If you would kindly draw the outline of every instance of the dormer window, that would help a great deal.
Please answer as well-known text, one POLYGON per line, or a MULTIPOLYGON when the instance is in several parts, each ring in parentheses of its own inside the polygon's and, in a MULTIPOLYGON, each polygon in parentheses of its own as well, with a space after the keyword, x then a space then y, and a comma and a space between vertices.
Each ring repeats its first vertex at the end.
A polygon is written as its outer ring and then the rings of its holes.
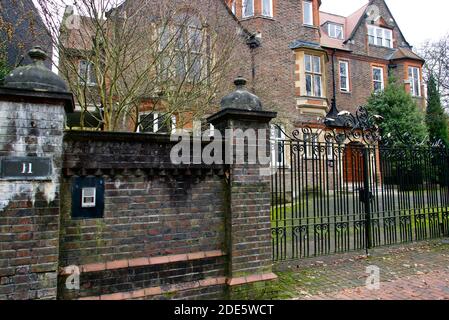
POLYGON ((375 26, 373 25, 368 25, 368 40, 369 44, 374 45, 381 46, 389 48, 393 48, 393 34, 392 30, 375 26))
POLYGON ((328 24, 328 33, 329 37, 337 39, 343 39, 344 31, 343 26, 339 24, 329 23, 328 24))
POLYGON ((245 18, 254 16, 254 0, 242 0, 242 17, 245 18))

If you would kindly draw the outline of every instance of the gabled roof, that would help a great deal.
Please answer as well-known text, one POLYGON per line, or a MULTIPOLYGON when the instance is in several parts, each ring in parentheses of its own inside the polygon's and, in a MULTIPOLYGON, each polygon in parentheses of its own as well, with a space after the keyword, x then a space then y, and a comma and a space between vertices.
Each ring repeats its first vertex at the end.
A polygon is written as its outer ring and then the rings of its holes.
POLYGON ((289 48, 293 50, 295 49, 304 48, 312 49, 317 50, 322 50, 322 49, 319 43, 312 42, 300 40, 295 40, 295 41, 290 44, 289 43, 289 48))
MULTIPOLYGON (((353 13, 347 17, 344 17, 337 15, 324 12, 320 12, 320 19, 323 25, 329 22, 340 24, 344 24, 345 28, 345 32, 344 39, 334 39, 329 37, 326 32, 323 32, 321 42, 323 46, 328 47, 344 50, 346 50, 345 45, 348 41, 352 39, 357 31, 364 21, 366 16, 366 12, 369 7, 373 4, 375 0, 369 0, 369 2, 353 13)), ((394 24, 397 28, 403 39, 405 39, 403 34, 395 20, 387 4, 384 3, 387 10, 389 14, 393 19, 394 24)), ((410 47, 409 43, 405 40, 405 45, 410 47)))
POLYGON ((396 50, 392 54, 389 58, 389 60, 399 60, 404 59, 421 60, 419 61, 425 62, 425 60, 408 48, 402 47, 401 47, 396 50))
POLYGON ((328 36, 327 32, 322 32, 321 43, 322 46, 334 48, 342 50, 349 50, 345 46, 346 41, 350 39, 354 34, 359 24, 359 21, 363 21, 364 14, 369 4, 368 3, 362 7, 352 14, 347 17, 320 11, 320 20, 323 26, 324 25, 330 22, 342 25, 344 26, 344 39, 338 39, 332 38, 328 36))
POLYGON ((363 21, 364 20, 366 11, 370 4, 371 4, 372 0, 370 0, 367 4, 362 7, 349 16, 347 18, 348 36, 345 40, 345 42, 349 40, 354 36, 356 31, 363 21))
MULTIPOLYGON (((346 40, 347 41, 352 39, 360 26, 363 22, 365 18, 365 14, 367 9, 372 5, 374 4, 375 0, 369 0, 369 2, 363 7, 350 16, 354 23, 357 19, 357 21, 352 29, 351 34, 346 40)), ((404 36, 391 11, 388 6, 384 0, 382 0, 389 15, 392 17, 394 25, 396 26, 403 39, 405 40, 407 46, 411 45, 406 41, 404 36)))
POLYGON ((52 49, 52 41, 47 28, 36 6, 32 0, 5 1, 1 0, 0 9, 0 21, 6 24, 12 26, 12 34, 8 36, 4 30, 0 30, 0 40, 6 40, 7 61, 9 66, 14 67, 20 61, 24 66, 33 62, 25 53, 30 50, 36 45, 40 45, 49 54, 49 58, 44 63, 47 67, 51 68, 52 49))

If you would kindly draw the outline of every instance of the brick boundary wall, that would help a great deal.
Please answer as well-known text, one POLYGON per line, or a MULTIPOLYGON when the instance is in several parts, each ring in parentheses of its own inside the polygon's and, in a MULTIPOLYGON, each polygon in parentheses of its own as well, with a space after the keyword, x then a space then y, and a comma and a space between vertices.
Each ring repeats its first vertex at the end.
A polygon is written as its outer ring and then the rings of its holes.
MULTIPOLYGON (((73 97, 69 92, 43 93, 37 90, 7 89, 0 100, 0 111, 5 111, 6 117, 0 122, 1 156, 25 158, 24 162, 48 160, 52 165, 51 174, 44 179, 32 176, 18 178, 12 181, 0 176, 2 192, 0 215, 0 299, 98 299, 102 300, 133 299, 238 299, 270 298, 270 285, 278 277, 272 272, 270 212, 270 177, 259 174, 268 167, 260 165, 182 165, 174 165, 169 157, 175 143, 167 135, 149 134, 63 131, 66 111, 73 111, 73 97), (81 206, 82 190, 95 186, 94 207, 81 206), (73 276, 74 267, 80 271, 78 288, 70 288, 67 283, 73 276)), ((262 106, 257 97, 238 86, 234 94, 242 95, 237 109, 225 108, 209 119, 218 129, 269 129, 269 123, 277 114, 250 108, 262 106)), ((268 136, 262 141, 270 151, 268 136)))
MULTIPOLYGON (((60 269, 58 297, 62 299, 122 299, 245 298, 253 291, 255 284, 277 279, 272 271, 270 213, 270 177, 259 177, 259 167, 255 165, 173 165, 169 159, 170 152, 175 143, 169 140, 168 136, 152 134, 69 132, 65 135, 64 150, 63 177, 61 195, 60 269), (99 219, 72 219, 71 214, 71 190, 74 178, 83 176, 102 177, 105 181, 105 206, 104 217, 99 219), (69 267, 73 265, 79 267, 81 272, 81 289, 72 291, 64 289, 69 267), (247 196, 241 197, 243 191, 247 196)), ((256 112, 244 122, 233 121, 235 127, 260 129, 267 128, 272 113, 265 113, 259 118, 256 112)), ((219 113, 216 121, 230 121, 229 116, 221 120, 219 113)), ((241 113, 230 115, 240 118, 241 113)))
MULTIPOLYGON (((175 144, 167 135, 145 134, 68 132, 65 137, 62 194, 61 221, 60 268, 75 265, 81 268, 81 290, 73 292, 64 289, 64 282, 67 272, 60 272, 59 297, 65 299, 108 297, 113 298, 134 296, 133 292, 140 292, 137 296, 141 296, 142 291, 157 292, 168 298, 174 295, 174 291, 183 291, 198 290, 197 286, 186 285, 193 282, 201 283, 204 289, 208 283, 214 286, 219 286, 213 279, 225 277, 224 217, 223 176, 223 166, 187 165, 173 165, 170 160, 170 151, 175 144), (71 189, 74 177, 81 176, 102 177, 105 181, 105 207, 103 219, 72 219, 71 214, 71 189)), ((225 295, 224 285, 220 290, 214 288, 214 295, 208 294, 207 298, 219 298, 225 295)))

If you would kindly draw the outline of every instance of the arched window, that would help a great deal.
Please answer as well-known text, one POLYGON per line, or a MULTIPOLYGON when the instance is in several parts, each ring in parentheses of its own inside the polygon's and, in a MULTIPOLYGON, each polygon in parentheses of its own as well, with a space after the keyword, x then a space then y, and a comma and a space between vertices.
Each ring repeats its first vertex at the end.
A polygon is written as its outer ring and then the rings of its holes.
POLYGON ((207 75, 206 70, 206 62, 205 55, 207 52, 207 40, 206 31, 198 17, 189 13, 183 13, 177 15, 169 26, 161 26, 160 35, 160 61, 161 59, 160 74, 165 78, 185 80, 191 82, 196 82, 200 80, 202 76, 207 75))

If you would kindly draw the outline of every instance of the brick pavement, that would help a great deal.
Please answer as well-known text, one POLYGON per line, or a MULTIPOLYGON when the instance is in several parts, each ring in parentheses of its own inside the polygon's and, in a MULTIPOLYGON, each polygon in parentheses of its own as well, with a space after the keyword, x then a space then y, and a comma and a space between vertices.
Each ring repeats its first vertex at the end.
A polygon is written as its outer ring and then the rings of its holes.
POLYGON ((302 300, 419 300, 449 300, 449 242, 445 240, 431 241, 377 249, 371 251, 370 256, 350 254, 304 260, 299 264, 284 266, 279 274, 283 299, 288 298, 302 300), (370 290, 366 288, 366 282, 369 275, 366 270, 367 266, 377 266, 380 270, 380 290, 370 290))

